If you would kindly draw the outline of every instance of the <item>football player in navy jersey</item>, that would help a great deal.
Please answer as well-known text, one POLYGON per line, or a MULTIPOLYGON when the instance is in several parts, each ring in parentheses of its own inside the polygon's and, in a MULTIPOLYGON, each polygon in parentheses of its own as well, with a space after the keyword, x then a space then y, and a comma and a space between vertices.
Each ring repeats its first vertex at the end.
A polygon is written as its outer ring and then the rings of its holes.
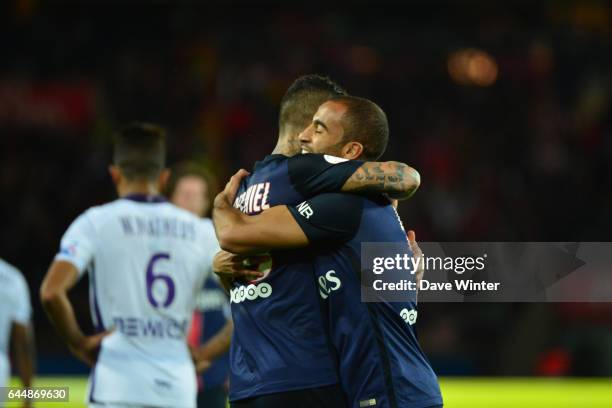
MULTIPOLYGON (((255 281, 233 280, 228 283, 233 320, 235 326, 230 353, 230 400, 233 407, 337 407, 346 405, 339 385, 336 365, 327 336, 314 281, 314 266, 302 251, 272 251, 272 268, 255 281)), ((337 157, 314 154, 295 155, 301 151, 298 136, 307 127, 320 104, 331 98, 345 94, 337 84, 327 78, 311 75, 297 79, 286 93, 281 103, 279 126, 279 140, 272 154, 255 164, 253 174, 241 184, 234 206, 250 216, 280 204, 297 204, 312 196, 328 192, 385 192, 397 198, 409 197, 418 186, 418 174, 410 166, 396 162, 372 163, 342 160, 337 157)), ((219 259, 231 260, 227 253, 220 253, 213 264, 214 271, 222 272, 222 263, 219 259)))
MULTIPOLYGON (((275 250, 275 259, 299 259, 315 268, 315 276, 310 276, 310 287, 304 275, 302 284, 312 291, 301 291, 300 296, 313 296, 323 303, 323 316, 336 357, 340 381, 349 407, 420 408, 442 406, 442 399, 437 378, 418 343, 414 326, 416 319, 416 296, 402 302, 361 302, 361 243, 366 242, 394 242, 402 245, 402 252, 412 257, 412 251, 399 217, 388 199, 380 195, 366 197, 349 194, 327 193, 295 203, 287 201, 290 205, 273 207, 256 216, 249 217, 232 207, 235 195, 245 188, 239 179, 248 174, 242 169, 215 200, 214 222, 221 247, 235 253, 255 253, 275 250)), ((300 136, 302 152, 325 153, 347 159, 376 160, 385 150, 388 138, 388 126, 385 114, 376 104, 361 98, 340 96, 326 102, 318 109, 310 125, 300 136)), ((304 271, 276 269, 279 273, 273 282, 253 283, 232 293, 232 299, 239 303, 273 296, 278 286, 294 280, 296 274, 308 274, 305 266, 304 271), (267 284, 265 294, 261 284, 267 284)), ((287 309, 295 308, 293 295, 301 290, 293 285, 276 303, 287 309)), ((382 185, 393 184, 398 180, 376 173, 375 177, 382 185)), ((284 332, 269 334, 278 338, 286 337, 284 332)), ((250 181, 259 173, 256 166, 255 173, 246 179, 250 181)), ((373 191, 370 186, 360 190, 373 191)), ((277 316, 268 314, 271 321, 277 316)), ((411 246, 418 251, 414 241, 411 246)), ((413 274, 406 277, 415 279, 413 274)))

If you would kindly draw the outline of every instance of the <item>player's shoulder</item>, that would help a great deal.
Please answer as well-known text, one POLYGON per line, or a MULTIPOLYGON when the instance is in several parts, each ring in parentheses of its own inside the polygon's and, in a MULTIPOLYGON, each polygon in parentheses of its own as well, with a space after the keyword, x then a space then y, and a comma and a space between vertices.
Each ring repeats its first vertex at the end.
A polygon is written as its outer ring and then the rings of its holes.
POLYGON ((207 242, 212 240, 216 245, 218 245, 214 226, 213 221, 209 218, 198 218, 198 228, 203 239, 207 242))
POLYGON ((175 205, 174 203, 167 202, 160 206, 160 210, 163 211, 164 215, 169 216, 180 219, 183 221, 193 223, 195 228, 206 233, 210 233, 214 234, 214 226, 212 220, 209 218, 203 218, 196 215, 189 211, 175 205))
POLYGON ((202 223, 202 218, 195 215, 191 212, 180 207, 170 202, 166 202, 158 206, 160 212, 167 216, 170 216, 174 218, 181 219, 182 221, 191 222, 198 228, 200 228, 202 223))
POLYGON ((206 230, 210 230, 214 231, 214 225, 212 219, 208 218, 200 218, 201 229, 202 228, 206 230))
POLYGON ((5 284, 9 282, 13 283, 15 285, 21 285, 26 283, 25 278, 19 269, 0 258, 0 274, 5 282, 3 283, 5 284))
POLYGON ((343 205, 349 205, 353 204, 362 206, 367 197, 355 194, 340 192, 329 192, 320 194, 310 199, 312 201, 316 201, 322 203, 326 203, 336 205, 341 209, 343 205))
POLYGON ((325 154, 311 153, 306 153, 304 154, 298 154, 288 158, 287 159, 288 164, 292 167, 306 166, 314 164, 336 164, 345 162, 350 160, 343 158, 339 157, 325 154))
POLYGON ((364 207, 364 197, 357 195, 346 193, 331 192, 317 195, 295 206, 297 212, 301 214, 306 213, 316 214, 318 219, 324 219, 331 223, 337 222, 341 219, 346 219, 355 220, 360 218, 364 207))
POLYGON ((103 216, 107 214, 112 213, 124 207, 128 204, 127 200, 121 199, 117 199, 103 204, 92 206, 88 208, 79 215, 82 217, 88 218, 90 217, 94 218, 96 217, 103 216))
POLYGON ((366 207, 385 208, 392 210, 392 203, 390 199, 386 196, 381 194, 377 194, 375 195, 371 195, 363 196, 364 204, 366 207))

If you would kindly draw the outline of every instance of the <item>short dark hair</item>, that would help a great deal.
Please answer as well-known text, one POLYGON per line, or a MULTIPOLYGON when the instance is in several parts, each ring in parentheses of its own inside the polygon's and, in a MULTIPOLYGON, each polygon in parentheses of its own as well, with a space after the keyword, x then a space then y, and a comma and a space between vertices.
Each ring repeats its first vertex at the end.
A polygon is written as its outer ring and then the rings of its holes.
POLYGON ((339 85, 328 77, 314 74, 298 77, 285 93, 281 101, 279 119, 279 126, 280 134, 284 134, 287 129, 291 129, 295 131, 300 131, 306 128, 311 122, 314 115, 321 104, 333 97, 347 95, 347 92, 339 85))
POLYGON ((208 168, 203 165, 196 162, 186 161, 188 162, 182 162, 172 166, 170 178, 166 187, 166 196, 171 199, 181 178, 192 176, 200 178, 207 184, 208 190, 208 196, 203 198, 210 202, 212 197, 217 194, 219 188, 215 178, 208 168))
POLYGON ((165 167, 166 146, 165 148, 166 132, 162 127, 148 123, 140 123, 136 122, 130 124, 115 134, 114 141, 113 163, 120 168, 127 179, 137 179, 154 180, 165 167))
POLYGON ((383 110, 375 103, 367 99, 353 96, 341 96, 330 99, 332 101, 337 102, 347 107, 347 110, 341 119, 344 131, 343 142, 355 141, 360 142, 364 148, 362 159, 373 161, 379 159, 385 151, 388 143, 389 135, 389 129, 387 117, 383 110))

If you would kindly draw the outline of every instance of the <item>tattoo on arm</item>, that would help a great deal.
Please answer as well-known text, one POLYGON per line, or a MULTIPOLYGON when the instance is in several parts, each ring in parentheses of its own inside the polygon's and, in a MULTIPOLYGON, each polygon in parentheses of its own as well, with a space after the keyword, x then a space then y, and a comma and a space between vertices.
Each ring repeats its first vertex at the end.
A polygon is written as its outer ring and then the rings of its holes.
POLYGON ((404 163, 389 161, 391 162, 366 162, 359 168, 355 172, 345 183, 342 189, 343 192, 348 192, 368 194, 378 194, 387 193, 391 198, 400 199, 405 199, 410 197, 416 190, 420 183, 420 177, 417 171, 404 163))

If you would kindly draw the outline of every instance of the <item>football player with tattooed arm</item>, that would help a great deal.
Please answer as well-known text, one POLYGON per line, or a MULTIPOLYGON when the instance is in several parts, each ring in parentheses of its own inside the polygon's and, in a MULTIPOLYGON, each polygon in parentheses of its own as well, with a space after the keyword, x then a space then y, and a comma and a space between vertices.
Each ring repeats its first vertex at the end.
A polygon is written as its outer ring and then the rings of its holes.
MULTIPOLYGON (((314 269, 312 262, 299 252, 273 252, 271 268, 263 272, 249 271, 243 262, 245 258, 222 252, 215 259, 213 270, 230 277, 224 280, 229 290, 234 329, 230 353, 230 400, 232 407, 337 407, 346 405, 339 383, 334 357, 330 351, 313 277, 314 269), (233 271, 243 275, 253 273, 255 280, 231 279, 233 271)), ((255 164, 253 174, 242 182, 234 205, 246 214, 254 215, 279 204, 297 204, 315 195, 331 192, 387 193, 396 198, 408 198, 419 185, 418 174, 409 166, 398 162, 368 163, 317 154, 297 154, 302 151, 298 137, 309 125, 318 107, 327 100, 346 93, 328 78, 310 75, 297 79, 282 98, 279 119, 279 139, 273 153, 255 164)))
MULTIPOLYGON (((242 170, 235 175, 214 202, 213 220, 221 248, 235 253, 247 254, 271 251, 275 260, 298 257, 314 268, 314 276, 304 271, 303 286, 309 278, 315 293, 304 291, 301 296, 312 296, 315 310, 317 302, 323 302, 323 319, 336 358, 335 367, 349 407, 416 408, 439 407, 443 404, 437 378, 418 342, 414 326, 417 314, 416 293, 412 293, 407 301, 389 302, 382 298, 375 302, 361 302, 361 244, 365 242, 391 242, 401 244, 402 251, 410 256, 420 256, 413 231, 408 237, 394 208, 386 197, 374 195, 368 197, 351 194, 327 193, 296 203, 292 202, 267 209, 257 215, 249 216, 233 207, 241 206, 240 191, 244 189, 243 177, 250 181, 257 173, 257 168, 253 176, 242 170)), ((344 159, 376 160, 385 150, 388 138, 388 126, 385 114, 376 104, 361 98, 340 96, 323 103, 314 116, 311 125, 299 136, 303 152, 332 154, 344 159)), ((285 275, 272 280, 270 276, 242 287, 234 283, 231 296, 234 303, 251 302, 250 308, 257 307, 260 299, 267 300, 273 297, 284 279, 288 282, 303 271, 284 270, 285 275)), ((381 184, 388 187, 402 183, 399 178, 379 177, 381 184)), ((288 309, 295 308, 284 294, 275 301, 288 309)), ((267 350, 249 349, 250 353, 266 355, 267 350)), ((272 322, 281 315, 270 313, 266 317, 272 322)), ((276 331, 269 336, 284 337, 284 332, 276 331)), ((361 191, 373 192, 372 187, 361 187, 361 191)), ((407 274, 406 279, 415 279, 415 275, 407 274)), ((299 291, 294 285, 291 290, 295 293, 299 291)), ((293 298, 294 302, 307 301, 293 298)))

